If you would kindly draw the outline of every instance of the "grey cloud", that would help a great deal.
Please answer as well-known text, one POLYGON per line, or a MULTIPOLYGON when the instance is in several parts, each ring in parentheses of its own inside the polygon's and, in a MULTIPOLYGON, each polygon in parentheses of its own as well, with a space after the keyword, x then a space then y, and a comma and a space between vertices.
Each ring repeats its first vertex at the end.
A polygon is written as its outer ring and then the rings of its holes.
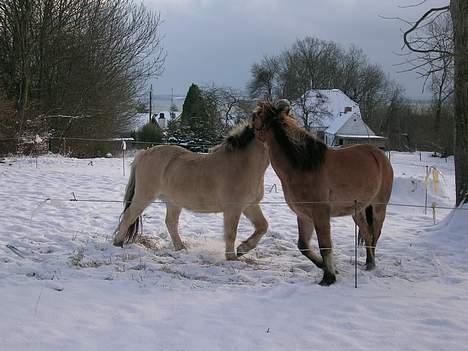
POLYGON ((397 6, 415 2, 390 0, 347 0, 313 1, 300 0, 292 1, 255 0, 247 1, 185 0, 146 0, 145 4, 149 7, 160 11, 164 22, 161 28, 165 38, 163 43, 168 53, 165 72, 161 78, 153 82, 155 90, 161 93, 169 93, 173 87, 176 93, 184 94, 192 82, 225 85, 243 89, 250 77, 250 68, 253 63, 259 61, 263 55, 275 55, 291 45, 296 39, 311 35, 326 40, 332 40, 346 47, 353 44, 363 49, 373 63, 380 64, 389 75, 405 87, 409 96, 421 97, 422 81, 417 79, 414 73, 397 73, 400 68, 394 66, 403 60, 395 54, 401 50, 401 22, 383 19, 379 16, 415 18, 431 5, 445 3, 441 0, 428 1, 423 7, 402 9, 397 6))

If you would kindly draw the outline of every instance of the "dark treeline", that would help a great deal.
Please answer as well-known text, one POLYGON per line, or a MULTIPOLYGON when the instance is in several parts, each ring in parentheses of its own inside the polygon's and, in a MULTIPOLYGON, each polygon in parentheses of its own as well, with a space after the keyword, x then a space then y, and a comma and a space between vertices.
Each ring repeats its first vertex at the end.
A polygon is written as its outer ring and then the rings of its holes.
POLYGON ((132 0, 3 0, 0 4, 0 138, 19 138, 33 134, 61 136, 65 135, 102 137, 115 136, 125 124, 133 109, 136 95, 148 77, 160 74, 165 57, 161 46, 159 32, 160 17, 158 13, 149 11, 142 5, 135 5, 132 0))

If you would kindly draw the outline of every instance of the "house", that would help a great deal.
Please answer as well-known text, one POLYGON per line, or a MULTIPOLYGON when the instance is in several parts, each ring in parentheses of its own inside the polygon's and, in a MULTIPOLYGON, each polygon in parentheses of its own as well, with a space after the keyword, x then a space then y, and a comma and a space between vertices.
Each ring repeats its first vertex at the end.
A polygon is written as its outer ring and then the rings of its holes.
MULTIPOLYGON (((175 120, 179 118, 182 112, 162 111, 152 115, 151 120, 154 123, 158 124, 159 127, 164 130, 167 129, 168 125, 170 121, 175 120)), ((140 129, 149 122, 149 113, 138 113, 135 117, 131 126, 131 130, 136 130, 140 129)))
POLYGON ((166 111, 162 111, 158 113, 153 115, 154 121, 154 122, 158 124, 160 128, 164 130, 167 129, 168 125, 170 121, 176 120, 180 117, 181 113, 181 112, 166 111))
POLYGON ((310 130, 323 140, 330 146, 340 146, 361 143, 368 143, 373 144, 380 148, 384 148, 386 139, 375 134, 367 124, 363 121, 360 110, 359 105, 351 99, 339 89, 332 89, 330 90, 312 90, 302 97, 304 104, 299 105, 296 101, 294 105, 294 113, 303 122, 304 107, 311 114, 309 124, 310 130))

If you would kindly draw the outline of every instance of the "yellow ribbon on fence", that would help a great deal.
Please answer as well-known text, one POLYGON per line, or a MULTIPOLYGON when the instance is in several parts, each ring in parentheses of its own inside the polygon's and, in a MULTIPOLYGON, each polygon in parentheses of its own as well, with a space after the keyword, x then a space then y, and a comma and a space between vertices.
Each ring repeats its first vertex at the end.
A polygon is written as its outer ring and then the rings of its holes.
POLYGON ((434 193, 438 194, 439 190, 440 180, 441 177, 444 181, 444 177, 441 171, 435 167, 431 166, 426 173, 426 176, 424 181, 426 189, 429 187, 430 178, 432 177, 432 181, 433 189, 434 193))
POLYGON ((435 168, 433 168, 432 171, 433 181, 433 185, 434 191, 437 195, 439 188, 439 170, 438 170, 435 168))

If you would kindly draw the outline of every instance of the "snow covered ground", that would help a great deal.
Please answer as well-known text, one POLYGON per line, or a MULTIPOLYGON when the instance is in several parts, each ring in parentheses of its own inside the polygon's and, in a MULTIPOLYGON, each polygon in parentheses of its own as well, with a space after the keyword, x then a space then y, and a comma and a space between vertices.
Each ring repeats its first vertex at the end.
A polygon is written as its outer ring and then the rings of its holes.
MULTIPOLYGON (((144 241, 121 249, 112 246, 111 239, 121 211, 123 194, 127 179, 122 173, 122 159, 69 159, 54 155, 41 157, 37 160, 29 158, 7 159, 0 166, 0 350, 314 350, 467 350, 468 339, 468 209, 453 211, 437 207, 451 207, 454 202, 454 182, 453 159, 431 158, 429 153, 418 154, 392 153, 391 159, 395 172, 395 185, 385 225, 377 250, 377 269, 371 272, 364 271, 365 249, 359 248, 359 287, 354 289, 354 226, 351 218, 332 219, 332 232, 339 275, 336 285, 325 288, 317 285, 322 273, 296 250, 297 229, 295 217, 284 203, 279 182, 271 168, 267 170, 263 209, 271 227, 256 249, 237 262, 224 261, 221 214, 182 213, 180 226, 182 238, 190 249, 183 252, 174 252, 164 224, 164 204, 154 204, 144 212, 144 241), (431 208, 410 207, 406 204, 425 205, 425 165, 434 166, 443 172, 437 192, 433 188, 433 178, 429 179, 428 204, 437 203, 435 225, 431 208)), ((243 218, 237 240, 245 239, 252 232, 249 223, 243 218)))

